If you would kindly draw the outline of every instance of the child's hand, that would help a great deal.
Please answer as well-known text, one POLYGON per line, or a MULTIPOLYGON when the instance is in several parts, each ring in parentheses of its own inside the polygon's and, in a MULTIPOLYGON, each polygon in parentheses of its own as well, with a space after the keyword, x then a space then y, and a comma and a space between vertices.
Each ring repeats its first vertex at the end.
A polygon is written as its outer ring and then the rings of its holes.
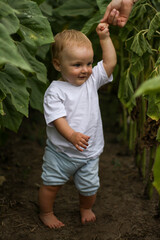
POLYGON ((87 148, 89 139, 90 137, 79 132, 73 132, 71 136, 70 141, 77 149, 78 150, 82 152, 83 150, 87 148))
POLYGON ((110 36, 109 31, 109 25, 106 23, 99 23, 96 29, 96 31, 100 39, 105 39, 105 38, 110 36))

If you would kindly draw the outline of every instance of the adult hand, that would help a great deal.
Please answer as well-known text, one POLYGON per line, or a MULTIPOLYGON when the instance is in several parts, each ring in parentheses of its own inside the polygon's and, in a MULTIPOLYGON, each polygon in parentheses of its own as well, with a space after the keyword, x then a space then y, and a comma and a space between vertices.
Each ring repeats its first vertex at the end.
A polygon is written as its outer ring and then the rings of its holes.
POLYGON ((107 7, 106 11, 102 20, 101 21, 102 23, 105 22, 109 24, 116 25, 120 27, 124 27, 128 20, 130 13, 132 9, 133 4, 133 0, 112 0, 108 6, 107 7))

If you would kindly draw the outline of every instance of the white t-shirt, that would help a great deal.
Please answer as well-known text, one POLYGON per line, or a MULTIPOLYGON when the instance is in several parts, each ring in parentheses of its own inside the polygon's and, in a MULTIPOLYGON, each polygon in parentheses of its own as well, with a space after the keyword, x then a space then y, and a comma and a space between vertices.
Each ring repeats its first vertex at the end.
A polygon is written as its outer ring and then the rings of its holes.
POLYGON ((88 80, 80 86, 76 86, 71 84, 67 82, 59 81, 53 81, 50 85, 46 91, 44 98, 44 114, 47 126, 47 137, 55 147, 56 151, 65 153, 67 155, 72 158, 95 158, 99 156, 103 151, 104 143, 102 123, 100 111, 99 106, 99 100, 97 90, 103 85, 113 80, 113 76, 108 77, 101 61, 92 69, 92 73, 88 80), (56 129, 53 124, 53 121, 65 116, 68 123, 71 128, 77 132, 80 132, 90 137, 89 142, 89 146, 82 152, 78 151, 75 146, 64 138, 56 129))

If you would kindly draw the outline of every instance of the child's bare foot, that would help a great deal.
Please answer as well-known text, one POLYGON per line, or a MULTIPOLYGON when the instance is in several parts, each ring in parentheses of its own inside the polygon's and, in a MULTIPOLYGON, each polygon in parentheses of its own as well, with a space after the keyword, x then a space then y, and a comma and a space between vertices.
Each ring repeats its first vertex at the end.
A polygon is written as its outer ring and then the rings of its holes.
POLYGON ((51 213, 40 213, 40 214, 39 216, 41 220, 44 224, 50 228, 60 228, 64 226, 66 226, 60 221, 59 221, 53 213, 54 212, 49 212, 51 213))
POLYGON ((92 222, 96 221, 96 217, 92 210, 93 209, 89 209, 81 208, 80 210, 81 216, 81 220, 82 224, 84 224, 88 222, 92 222))

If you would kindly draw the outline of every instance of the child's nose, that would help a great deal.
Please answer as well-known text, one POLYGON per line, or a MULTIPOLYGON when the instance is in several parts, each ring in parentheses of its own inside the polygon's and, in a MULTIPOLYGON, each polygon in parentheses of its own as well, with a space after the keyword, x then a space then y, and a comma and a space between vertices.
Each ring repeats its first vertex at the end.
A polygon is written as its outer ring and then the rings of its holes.
POLYGON ((83 72, 88 72, 88 70, 87 66, 83 66, 82 71, 83 72))

